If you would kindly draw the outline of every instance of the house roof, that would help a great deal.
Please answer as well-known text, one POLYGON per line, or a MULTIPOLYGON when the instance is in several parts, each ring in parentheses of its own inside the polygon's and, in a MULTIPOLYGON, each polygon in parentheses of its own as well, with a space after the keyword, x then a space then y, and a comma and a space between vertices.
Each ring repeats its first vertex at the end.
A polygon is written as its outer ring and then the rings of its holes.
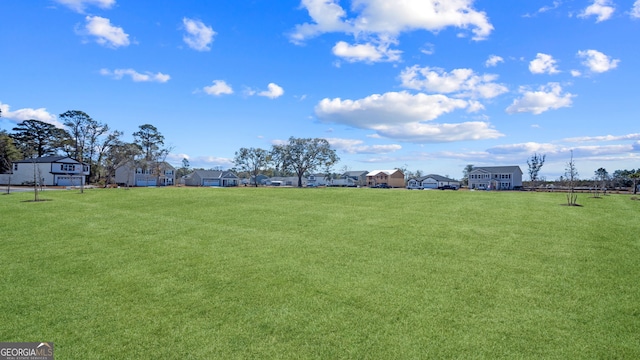
POLYGON ((496 166, 494 167, 474 167, 472 171, 469 173, 472 173, 476 171, 482 171, 492 173, 513 173, 518 172, 522 173, 522 172, 519 166, 496 166))
POLYGON ((402 170, 396 169, 392 170, 374 170, 368 173, 366 176, 375 176, 381 173, 383 173, 389 176, 397 172, 403 173, 400 171, 402 170))
POLYGON ((348 171, 342 174, 343 176, 356 177, 360 176, 363 174, 368 174, 368 171, 364 170, 360 170, 362 171, 348 171))
POLYGON ((442 182, 458 182, 458 180, 452 179, 439 175, 434 174, 431 174, 423 176, 416 178, 415 179, 415 180, 420 181, 422 181, 426 179, 431 178, 437 181, 442 182))
POLYGON ((14 161, 14 163, 52 163, 56 162, 75 163, 79 163, 79 162, 69 157, 65 156, 44 156, 46 157, 41 157, 14 161), (60 161, 62 160, 67 160, 65 161, 60 161))
POLYGON ((210 170, 194 170, 192 174, 190 174, 191 176, 196 175, 201 178, 237 178, 237 175, 230 171, 210 170))

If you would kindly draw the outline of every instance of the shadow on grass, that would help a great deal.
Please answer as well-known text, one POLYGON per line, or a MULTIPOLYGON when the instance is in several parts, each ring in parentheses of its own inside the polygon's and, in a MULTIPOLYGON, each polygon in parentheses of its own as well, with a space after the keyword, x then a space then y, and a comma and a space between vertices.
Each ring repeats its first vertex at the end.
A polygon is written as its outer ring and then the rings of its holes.
POLYGON ((41 202, 52 201, 52 199, 41 199, 35 200, 31 199, 33 200, 24 200, 21 202, 41 202))

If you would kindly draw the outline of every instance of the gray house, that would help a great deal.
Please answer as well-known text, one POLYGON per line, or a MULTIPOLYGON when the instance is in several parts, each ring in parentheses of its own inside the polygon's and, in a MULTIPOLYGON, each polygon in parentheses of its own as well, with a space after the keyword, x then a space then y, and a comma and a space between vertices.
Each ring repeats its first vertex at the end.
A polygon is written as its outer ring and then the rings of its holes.
POLYGON ((240 180, 237 175, 230 171, 208 170, 196 170, 185 177, 184 184, 188 186, 209 186, 226 187, 239 186, 240 180))
POLYGON ((497 166, 493 167, 474 167, 472 171, 470 171, 468 175, 469 189, 488 190, 512 190, 522 188, 522 176, 523 174, 519 166, 497 166))

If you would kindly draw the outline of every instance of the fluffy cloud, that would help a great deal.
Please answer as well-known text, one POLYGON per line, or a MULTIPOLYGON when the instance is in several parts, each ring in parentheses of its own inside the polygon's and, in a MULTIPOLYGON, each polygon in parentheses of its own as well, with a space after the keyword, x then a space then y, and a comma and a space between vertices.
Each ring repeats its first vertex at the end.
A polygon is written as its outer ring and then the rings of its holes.
POLYGON ((232 87, 228 85, 225 81, 221 80, 214 80, 212 85, 203 87, 204 92, 210 95, 217 96, 225 94, 230 94, 234 93, 232 87))
POLYGON ((268 86, 268 90, 262 91, 257 94, 260 96, 267 97, 271 99, 274 99, 279 97, 283 95, 285 93, 284 92, 283 88, 274 83, 269 83, 268 86))
POLYGON ((425 124, 424 122, 436 119, 440 116, 458 109, 466 109, 471 106, 469 102, 459 99, 450 98, 444 95, 410 94, 406 92, 390 92, 381 95, 375 94, 362 99, 354 100, 331 99, 325 98, 316 105, 315 112, 319 119, 324 122, 330 122, 342 124, 362 129, 374 130, 381 136, 411 142, 440 142, 496 138, 502 135, 484 122, 472 122, 457 124, 425 124))
POLYGON ((543 73, 552 74, 560 73, 559 72, 556 67, 556 62, 551 55, 540 53, 538 53, 535 59, 530 62, 529 67, 530 72, 536 74, 545 74, 543 73))
POLYGON ((54 0, 57 2, 79 13, 84 13, 85 9, 89 6, 96 6, 103 9, 108 9, 112 7, 116 2, 115 0, 54 0))
POLYGON ((155 74, 150 72, 140 73, 132 69, 116 69, 112 71, 107 69, 101 69, 100 72, 101 75, 113 77, 115 79, 121 79, 125 76, 130 76, 134 82, 155 82, 164 83, 170 80, 170 76, 159 72, 155 74))
POLYGON ((86 21, 85 30, 87 34, 96 38, 96 42, 102 45, 115 48, 122 46, 127 46, 130 44, 129 37, 121 27, 112 26, 109 19, 97 16, 86 16, 85 21, 86 21))
POLYGON ((636 0, 633 5, 633 7, 630 13, 630 16, 633 18, 640 19, 640 0, 636 0))
POLYGON ((210 50, 210 45, 213 41, 213 38, 216 33, 212 28, 206 25, 202 21, 186 18, 182 18, 186 33, 183 37, 184 42, 191 48, 198 51, 206 51, 210 50))
POLYGON ((10 105, 0 102, 0 109, 2 113, 2 117, 19 123, 25 120, 37 120, 54 125, 57 127, 62 128, 65 126, 57 120, 57 116, 50 113, 44 108, 32 109, 34 108, 24 108, 13 111, 10 110, 10 105))
POLYGON ((620 60, 616 59, 612 59, 608 56, 603 53, 596 50, 587 50, 583 51, 579 51, 577 54, 579 58, 584 58, 583 65, 589 68, 589 70, 596 73, 600 73, 608 71, 616 68, 620 60))
POLYGON ((364 141, 355 139, 328 138, 326 139, 331 145, 331 146, 337 150, 342 151, 349 154, 385 154, 394 152, 399 150, 403 147, 397 144, 379 145, 365 145, 364 141))
POLYGON ((414 66, 403 70, 400 76, 403 87, 418 90, 423 90, 434 93, 439 93, 454 94, 459 97, 484 98, 492 98, 509 91, 505 86, 494 82, 497 78, 497 75, 490 74, 480 75, 475 74, 472 69, 455 69, 448 73, 442 69, 433 67, 424 67, 414 66))
POLYGON ((348 45, 339 43, 334 47, 334 53, 350 55, 346 57, 352 61, 364 60, 370 62, 384 58, 387 62, 399 59, 400 51, 388 49, 390 45, 395 43, 400 33, 418 30, 437 32, 449 27, 454 27, 466 30, 470 29, 474 40, 486 39, 493 29, 485 13, 472 9, 473 0, 440 1, 436 0, 407 0, 391 3, 386 0, 352 0, 351 11, 356 15, 352 18, 347 18, 347 13, 339 4, 337 0, 302 0, 301 6, 307 10, 312 22, 297 25, 290 35, 291 42, 299 44, 310 38, 326 33, 339 32, 354 36, 358 39, 366 39, 365 44, 348 45))
POLYGON ((343 41, 340 41, 332 48, 333 54, 344 59, 349 62, 365 61, 364 62, 398 61, 400 58, 401 51, 389 49, 389 44, 384 43, 377 45, 371 43, 351 45, 343 41))
POLYGON ((493 67, 497 66, 498 63, 504 62, 504 59, 501 57, 496 55, 492 55, 486 60, 485 65, 487 67, 493 67))
POLYGON ((584 9, 578 16, 582 18, 587 18, 591 16, 597 16, 596 22, 601 22, 609 19, 612 15, 615 10, 610 0, 594 0, 593 4, 584 9))
POLYGON ((537 115, 552 109, 558 109, 564 107, 570 107, 572 104, 572 99, 575 95, 568 93, 562 94, 562 87, 557 83, 550 83, 545 86, 540 87, 537 91, 531 91, 523 88, 519 91, 524 95, 522 97, 513 101, 513 102, 506 110, 508 114, 529 112, 537 115))

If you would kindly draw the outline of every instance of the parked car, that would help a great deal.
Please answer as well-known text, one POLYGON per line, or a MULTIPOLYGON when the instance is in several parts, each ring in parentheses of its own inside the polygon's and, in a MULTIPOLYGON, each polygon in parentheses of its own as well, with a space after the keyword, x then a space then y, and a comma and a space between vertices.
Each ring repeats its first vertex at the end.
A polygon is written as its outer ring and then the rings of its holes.
POLYGON ((457 187, 450 185, 442 185, 444 186, 438 187, 438 189, 443 190, 457 190, 457 187))
POLYGON ((421 190, 422 188, 421 186, 417 185, 408 185, 406 188, 409 190, 418 189, 416 190, 421 190))
POLYGON ((390 186, 385 183, 381 183, 383 184, 378 184, 373 187, 374 188, 383 188, 388 189, 386 188, 391 188, 390 186))

